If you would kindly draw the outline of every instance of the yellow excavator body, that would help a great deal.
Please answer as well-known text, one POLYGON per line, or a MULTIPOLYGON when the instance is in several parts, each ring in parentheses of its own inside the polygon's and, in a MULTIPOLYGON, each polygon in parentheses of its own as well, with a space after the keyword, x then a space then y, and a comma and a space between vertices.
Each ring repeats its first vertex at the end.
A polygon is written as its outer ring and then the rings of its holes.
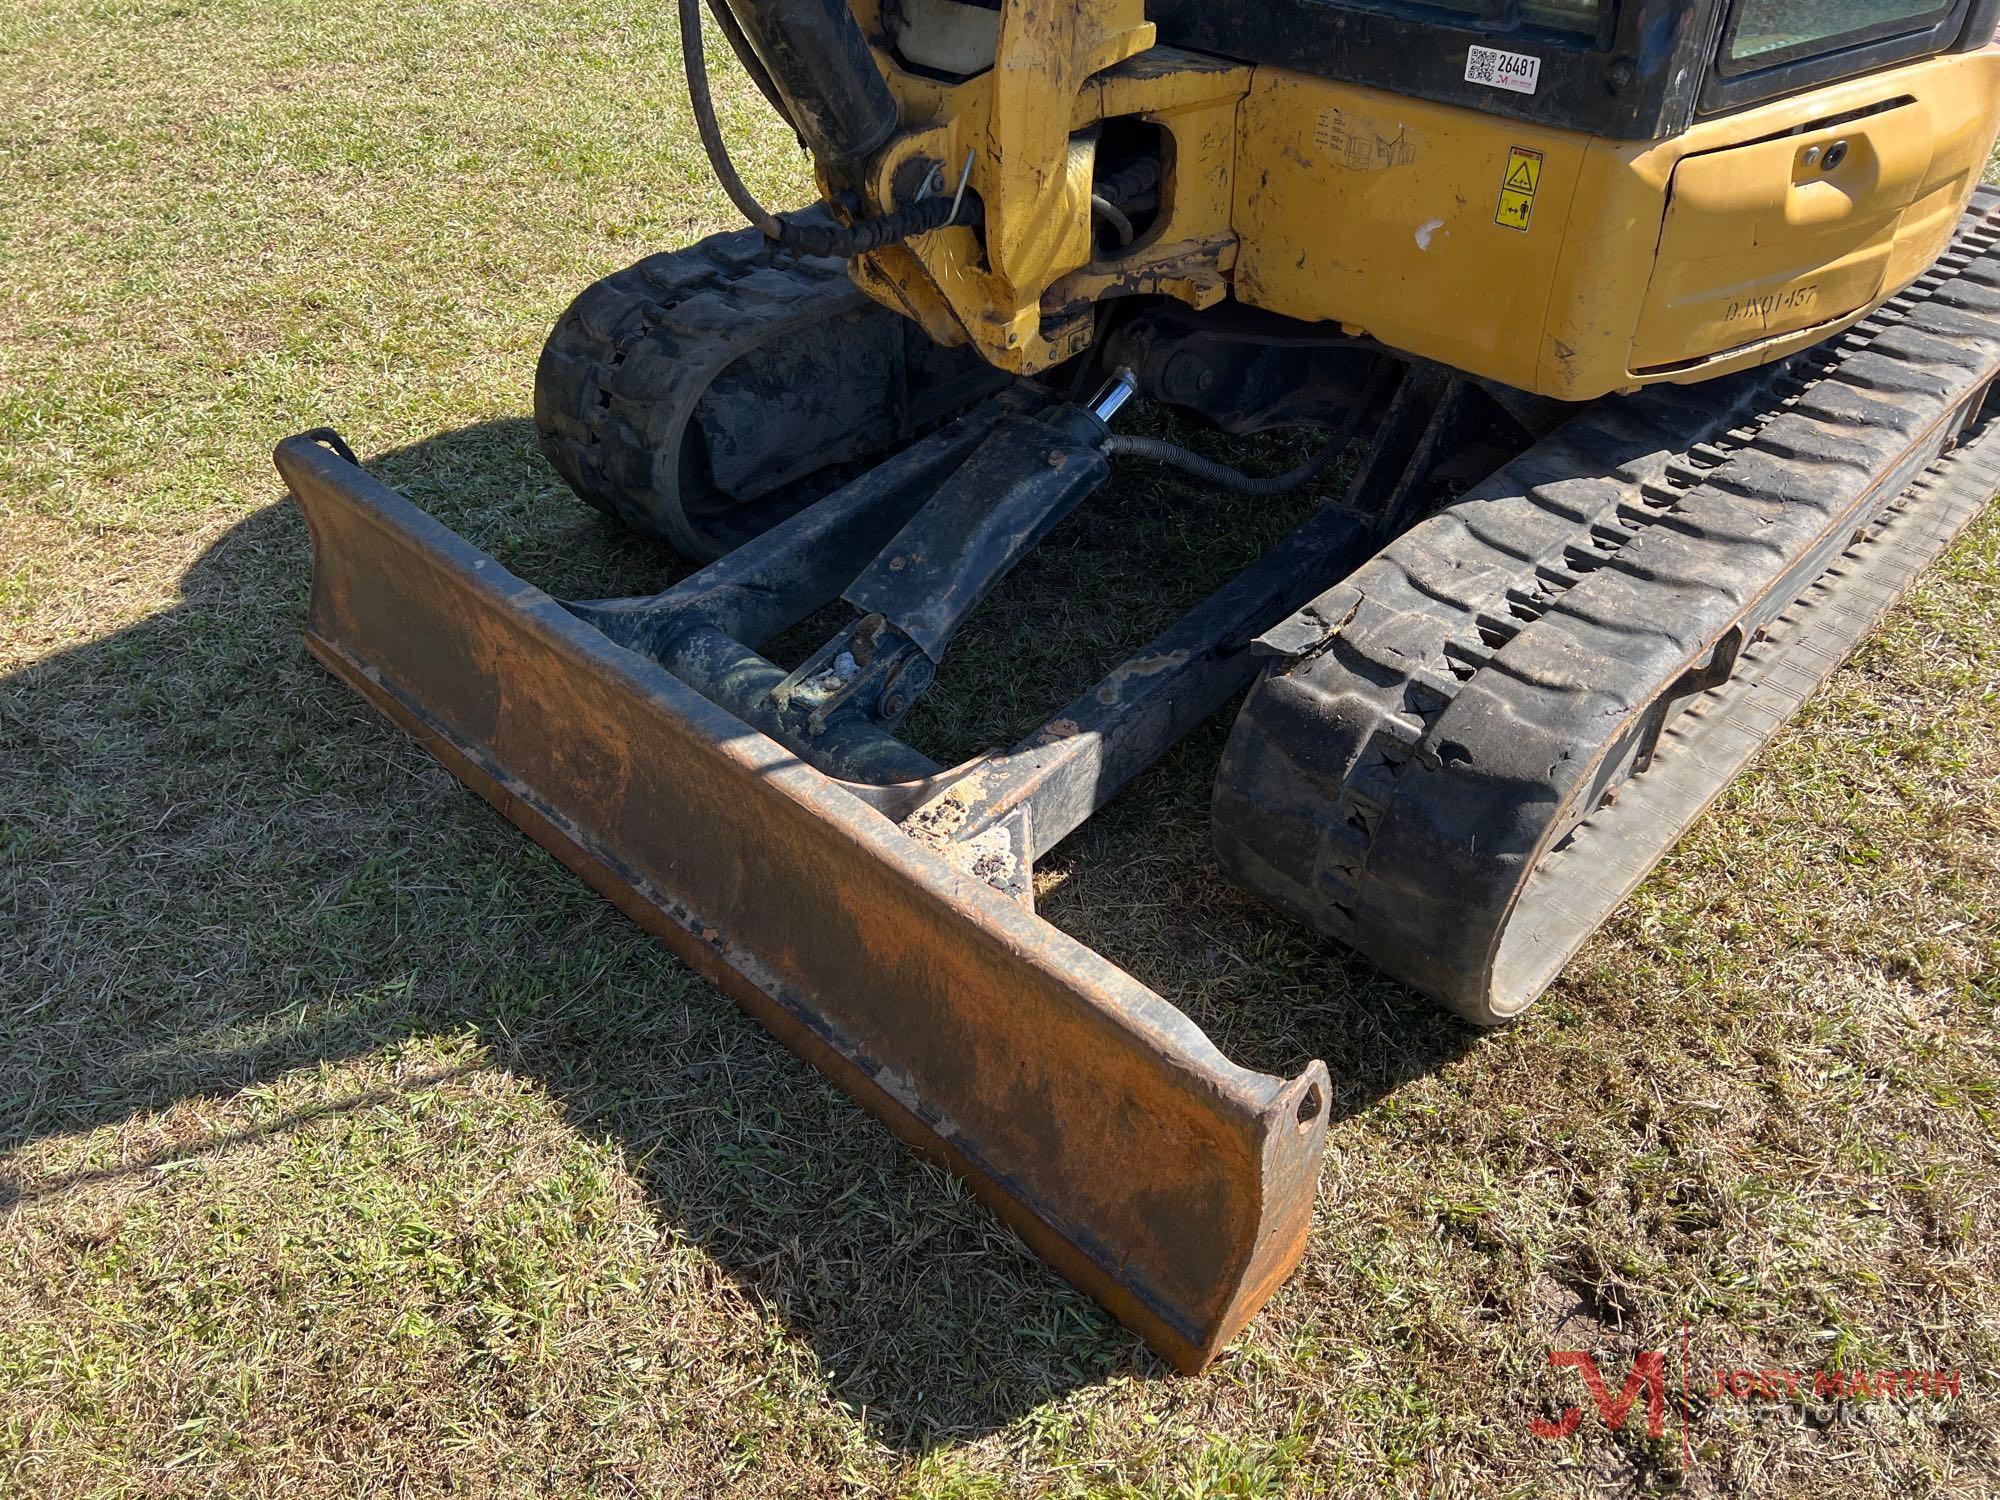
POLYGON ((1665 139, 1632 143, 1277 68, 1245 65, 1155 45, 1136 0, 1055 9, 1006 0, 998 10, 1003 66, 947 88, 884 52, 877 59, 911 126, 874 164, 872 202, 887 208, 916 165, 959 173, 987 204, 984 234, 949 228, 862 259, 856 280, 946 344, 969 340, 996 367, 1032 375, 1089 346, 1097 300, 1155 292, 1204 308, 1226 297, 1299 320, 1336 323, 1406 353, 1559 400, 1583 400, 1661 380, 1693 382, 1785 355, 1859 320, 1936 259, 1986 166, 2000 122, 2000 47, 1925 59, 1708 120, 1665 139), (1158 129, 1170 156, 1169 191, 1149 232, 1111 256, 1099 253, 1090 215, 1096 127, 1119 118, 1158 129))

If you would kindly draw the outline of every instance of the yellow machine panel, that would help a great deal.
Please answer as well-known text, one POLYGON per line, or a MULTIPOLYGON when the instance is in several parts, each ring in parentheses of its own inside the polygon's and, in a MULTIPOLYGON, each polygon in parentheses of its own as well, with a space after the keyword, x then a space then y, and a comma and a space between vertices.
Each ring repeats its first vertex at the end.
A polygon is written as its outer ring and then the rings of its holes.
POLYGON ((1532 387, 1564 230, 1588 139, 1438 104, 1273 70, 1258 70, 1240 113, 1235 224, 1242 239, 1235 284, 1239 300, 1299 318, 1338 321, 1394 347, 1524 387, 1532 387))
POLYGON ((1552 396, 1579 400, 1655 380, 1694 380, 1786 353, 1866 314, 1933 260, 1981 173, 2000 117, 2000 48, 1922 62, 1709 122, 1667 142, 1634 146, 1529 126, 1485 114, 1276 70, 1258 69, 1239 113, 1235 221, 1241 240, 1234 290, 1241 301, 1302 319, 1336 321, 1409 353, 1552 396))

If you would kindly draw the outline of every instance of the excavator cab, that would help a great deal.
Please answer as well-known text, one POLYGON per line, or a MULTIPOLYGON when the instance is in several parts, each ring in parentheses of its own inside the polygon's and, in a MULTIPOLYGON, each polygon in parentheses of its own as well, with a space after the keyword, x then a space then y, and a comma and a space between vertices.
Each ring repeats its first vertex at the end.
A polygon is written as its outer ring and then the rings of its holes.
POLYGON ((470 786, 923 1151, 955 1170, 1038 1251, 1186 1370, 1208 1363, 1298 1262, 1329 1122, 1333 1082, 1317 1061, 1281 1077, 1235 1065, 1176 1007, 1036 913, 1036 862, 1201 722, 1233 714, 1209 807, 1217 872, 1479 1026, 1518 1017, 1697 816, 2000 487, 2000 192, 1978 186, 2000 122, 1999 0, 1601 0, 706 0, 677 0, 689 101, 716 180, 752 226, 650 256, 587 287, 555 323, 535 372, 534 415, 547 460, 584 502, 680 553, 645 596, 557 601, 380 484, 329 428, 286 439, 276 457, 313 537, 308 648, 470 786), (999 580, 1113 473, 1168 464, 1227 504, 1293 504, 1294 530, 1021 740, 942 765, 897 732, 999 580), (814 161, 817 203, 775 215, 735 172, 711 94, 707 35, 721 37, 814 161), (1236 434, 1303 429, 1311 456, 1286 473, 1249 473, 1128 426, 1146 400, 1236 434), (780 648, 804 621, 830 618, 816 648, 780 648))

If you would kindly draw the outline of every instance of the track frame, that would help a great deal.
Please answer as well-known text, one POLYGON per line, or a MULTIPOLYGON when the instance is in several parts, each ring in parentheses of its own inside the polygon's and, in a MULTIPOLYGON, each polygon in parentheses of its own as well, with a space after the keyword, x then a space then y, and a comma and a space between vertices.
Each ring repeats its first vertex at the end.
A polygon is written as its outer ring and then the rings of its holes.
MULTIPOLYGON (((1524 1011, 1754 751, 1737 744, 1724 752, 1667 731, 1688 706, 1753 691, 1765 672, 1799 675, 1764 639, 1823 574, 1866 568, 1896 593, 1915 575, 1871 560, 1870 529, 1934 460, 1954 452, 2000 375, 2000 189, 1979 188, 1941 260, 1848 332, 1772 365, 1684 389, 1661 386, 1596 404, 1392 543, 1270 639, 1283 655, 1249 695, 1223 754, 1212 811, 1219 857, 1233 879, 1479 1025, 1500 1025, 1524 1011)), ((1800 645, 1823 678, 1861 638, 1831 630, 1800 645)))

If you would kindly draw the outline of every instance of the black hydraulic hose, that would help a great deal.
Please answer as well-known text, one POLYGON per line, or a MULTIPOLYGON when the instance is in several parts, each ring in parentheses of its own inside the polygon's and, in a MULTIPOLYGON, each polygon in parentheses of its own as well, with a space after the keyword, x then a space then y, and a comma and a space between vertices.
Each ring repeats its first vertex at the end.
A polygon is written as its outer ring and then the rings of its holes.
POLYGON ((678 0, 684 70, 689 98, 704 149, 718 182, 745 219, 768 238, 798 255, 848 259, 947 225, 976 223, 983 216, 983 206, 976 193, 966 192, 957 199, 937 194, 892 212, 849 225, 828 222, 800 224, 785 220, 767 211, 736 172, 722 136, 710 91, 701 28, 702 0, 678 0))
POLYGON ((1097 178, 1092 191, 1129 213, 1157 201, 1157 191, 1162 173, 1162 164, 1157 156, 1140 158, 1097 178))
POLYGON ((1236 493, 1263 498, 1284 495, 1318 477, 1351 443, 1360 424, 1386 380, 1380 368, 1367 383, 1360 397, 1347 409, 1332 438, 1303 463, 1282 474, 1260 478, 1208 458, 1182 446, 1167 441, 1126 434, 1110 435, 1105 450, 1110 456, 1141 458, 1166 464, 1236 493))
POLYGON ((1135 237, 1135 231, 1130 219, 1119 207, 1100 194, 1094 193, 1090 200, 1093 213, 1110 226, 1116 235, 1120 246, 1129 246, 1135 237))
POLYGON ((769 238, 782 241, 783 226, 758 200, 737 174, 723 140, 709 88, 702 34, 702 0, 677 0, 685 80, 698 131, 713 172, 729 198, 746 219, 769 238))
POLYGON ((1171 442, 1114 432, 1103 449, 1111 458, 1148 458, 1157 464, 1166 464, 1238 494, 1268 498, 1292 492, 1302 484, 1309 484, 1347 448, 1393 372, 1401 372, 1395 360, 1381 360, 1324 447, 1297 468, 1262 479, 1171 442))
POLYGON ((977 223, 983 215, 983 205, 977 194, 968 191, 955 206, 950 196, 935 195, 883 215, 859 221, 851 226, 828 222, 802 224, 780 219, 780 244, 800 255, 833 257, 848 259, 938 228, 977 223))
POLYGON ((1166 464, 1221 487, 1249 496, 1272 497, 1284 494, 1312 480, 1348 446, 1352 433, 1346 433, 1329 443, 1302 464, 1284 474, 1257 478, 1171 442, 1134 435, 1114 434, 1109 439, 1107 451, 1112 457, 1142 458, 1166 464))

